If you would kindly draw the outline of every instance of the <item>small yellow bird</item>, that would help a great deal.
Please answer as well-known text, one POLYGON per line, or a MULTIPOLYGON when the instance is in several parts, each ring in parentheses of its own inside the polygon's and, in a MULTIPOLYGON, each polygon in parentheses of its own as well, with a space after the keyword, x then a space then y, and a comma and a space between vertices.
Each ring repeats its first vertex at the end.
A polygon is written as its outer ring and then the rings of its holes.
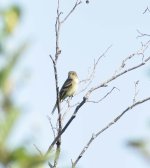
MULTIPOLYGON (((69 72, 68 73, 68 77, 66 81, 64 83, 59 93, 60 102, 62 102, 65 98, 70 97, 72 97, 75 93, 77 90, 79 81, 78 78, 77 73, 75 71, 71 71, 69 72)), ((57 100, 55 104, 55 105, 52 111, 52 115, 53 114, 57 106, 57 100)))

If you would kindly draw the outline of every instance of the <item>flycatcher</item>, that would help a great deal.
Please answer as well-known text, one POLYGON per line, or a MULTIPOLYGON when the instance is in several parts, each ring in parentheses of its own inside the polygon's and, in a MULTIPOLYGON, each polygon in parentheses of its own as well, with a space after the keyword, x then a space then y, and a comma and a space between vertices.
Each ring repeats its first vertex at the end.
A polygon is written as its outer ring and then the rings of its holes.
MULTIPOLYGON (((71 71, 68 73, 68 77, 67 79, 64 83, 59 93, 60 102, 62 102, 65 98, 70 97, 72 97, 75 93, 77 90, 79 81, 78 78, 77 73, 75 71, 71 71)), ((52 111, 52 115, 53 114, 57 106, 57 101, 56 99, 56 103, 52 111)))

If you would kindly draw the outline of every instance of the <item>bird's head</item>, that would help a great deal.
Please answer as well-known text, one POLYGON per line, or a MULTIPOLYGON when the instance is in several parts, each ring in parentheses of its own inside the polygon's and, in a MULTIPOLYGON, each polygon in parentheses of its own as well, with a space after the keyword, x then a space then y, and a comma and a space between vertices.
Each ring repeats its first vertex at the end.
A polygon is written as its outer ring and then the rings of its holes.
POLYGON ((78 78, 77 73, 74 71, 69 71, 68 74, 68 78, 72 79, 77 78, 78 78))

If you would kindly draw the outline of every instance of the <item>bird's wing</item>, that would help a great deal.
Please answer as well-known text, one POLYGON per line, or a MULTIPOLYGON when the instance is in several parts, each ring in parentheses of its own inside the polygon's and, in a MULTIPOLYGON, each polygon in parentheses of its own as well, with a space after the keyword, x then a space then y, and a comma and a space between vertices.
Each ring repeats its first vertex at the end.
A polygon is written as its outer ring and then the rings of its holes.
POLYGON ((61 101, 64 97, 68 89, 68 88, 72 86, 72 79, 67 79, 63 85, 60 91, 60 99, 61 101))

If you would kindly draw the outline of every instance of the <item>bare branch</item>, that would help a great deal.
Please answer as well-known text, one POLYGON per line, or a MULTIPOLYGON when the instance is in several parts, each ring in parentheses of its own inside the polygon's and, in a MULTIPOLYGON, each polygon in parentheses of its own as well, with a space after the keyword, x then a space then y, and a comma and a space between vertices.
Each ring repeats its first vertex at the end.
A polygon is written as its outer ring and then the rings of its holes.
POLYGON ((145 12, 150 12, 150 10, 148 6, 147 7, 144 11, 143 14, 147 13, 145 12))
POLYGON ((137 29, 137 32, 140 34, 136 37, 138 38, 143 37, 145 36, 150 37, 150 34, 146 34, 141 32, 137 29))
MULTIPOLYGON (((43 155, 40 149, 34 144, 33 145, 39 153, 41 156, 42 158, 43 156, 43 155)), ((52 164, 49 162, 48 163, 48 164, 50 168, 54 168, 52 164)))
POLYGON ((57 71, 56 62, 50 54, 50 57, 53 63, 54 72, 55 78, 55 82, 56 88, 57 100, 56 98, 57 102, 56 100, 57 104, 58 112, 60 115, 60 102, 59 93, 58 80, 58 75, 57 71))
POLYGON ((66 116, 70 110, 70 109, 75 107, 79 105, 81 103, 79 102, 78 102, 74 104, 71 105, 69 100, 68 102, 67 100, 67 108, 65 112, 64 110, 64 113, 62 115, 62 122, 63 122, 66 116))
POLYGON ((67 15, 61 22, 61 24, 65 22, 74 11, 77 7, 77 6, 81 4, 83 2, 80 0, 81 1, 77 0, 76 1, 76 2, 72 9, 70 11, 67 15))
MULTIPOLYGON (((54 168, 57 167, 59 157, 60 153, 61 140, 61 136, 60 133, 62 129, 62 124, 60 108, 60 100, 59 95, 58 78, 57 68, 56 66, 58 58, 61 53, 61 48, 60 50, 59 44, 60 32, 61 24, 66 21, 71 14, 75 9, 75 8, 82 2, 77 0, 73 8, 72 9, 64 19, 65 20, 60 21, 60 14, 61 16, 62 12, 60 12, 60 0, 57 0, 57 15, 55 25, 55 30, 56 42, 55 59, 55 61, 51 55, 50 56, 50 57, 53 63, 54 73, 55 78, 56 92, 57 96, 56 100, 58 112, 58 122, 57 137, 59 136, 59 138, 57 138, 57 141, 55 141, 57 147, 56 148, 55 156, 54 161, 54 166, 53 166, 54 168)), ((54 139, 56 139, 55 136, 55 132, 52 125, 51 121, 50 119, 50 123, 53 131, 54 137, 54 139)), ((50 165, 49 165, 50 167, 52 166, 50 165)))
POLYGON ((80 84, 83 83, 87 84, 86 85, 86 86, 77 93, 77 95, 83 92, 89 87, 92 82, 96 71, 97 65, 98 65, 100 60, 104 57, 105 57, 107 52, 109 51, 112 46, 111 44, 104 52, 104 53, 99 56, 96 62, 94 60, 94 63, 91 73, 90 73, 88 78, 85 79, 80 81, 80 84))
POLYGON ((42 157, 43 155, 40 149, 34 144, 33 145, 39 153, 42 157))
POLYGON ((69 97, 66 101, 67 105, 67 109, 66 110, 62 115, 62 123, 64 121, 65 117, 71 108, 72 106, 71 107, 70 102, 71 98, 69 97))
MULTIPOLYGON (((60 0, 57 0, 57 13, 55 25, 56 46, 54 58, 50 55, 50 57, 53 63, 56 91, 56 98, 58 113, 58 124, 56 128, 57 128, 57 133, 55 136, 55 131, 50 118, 49 119, 54 136, 54 139, 50 145, 45 155, 49 154, 49 153, 53 148, 56 143, 56 148, 54 160, 54 165, 53 165, 49 162, 48 164, 50 168, 55 168, 57 167, 60 154, 61 150, 61 137, 63 133, 64 133, 71 123, 76 116, 79 110, 86 102, 90 102, 97 103, 101 101, 106 98, 109 94, 111 94, 115 87, 110 91, 102 98, 96 102, 97 101, 88 101, 89 97, 90 97, 91 93, 102 87, 106 87, 108 83, 129 72, 143 66, 144 65, 150 60, 150 57, 149 57, 145 59, 144 56, 144 52, 147 48, 149 44, 150 40, 147 45, 142 45, 143 49, 139 52, 126 58, 122 63, 121 67, 120 68, 122 71, 125 66, 125 63, 130 59, 136 55, 142 55, 142 62, 130 68, 126 69, 122 72, 117 72, 105 81, 87 91, 87 92, 80 103, 78 103, 72 115, 67 122, 63 128, 62 127, 62 115, 60 110, 60 106, 59 87, 58 82, 57 63, 58 59, 60 54, 61 54, 61 50, 59 44, 61 25, 68 19, 78 6, 82 3, 81 0, 75 0, 75 3, 73 7, 67 15, 62 19, 61 18, 62 11, 61 13, 60 9, 60 0)), ((126 109, 116 118, 100 131, 97 133, 92 135, 92 137, 77 159, 76 160, 75 162, 72 162, 72 167, 74 167, 87 149, 94 139, 116 122, 128 111, 137 105, 149 100, 150 98, 148 98, 137 102, 134 100, 132 105, 130 106, 126 109)), ((101 58, 105 56, 106 52, 108 51, 111 46, 97 59, 97 60, 94 64, 92 71, 89 76, 88 79, 82 81, 79 83, 85 82, 85 88, 80 91, 85 91, 90 85, 91 84, 94 77, 96 68, 101 58)), ((150 35, 140 33, 141 36, 148 36, 150 35)), ((144 13, 145 13, 149 10, 148 6, 144 13)), ((86 3, 89 3, 89 0, 86 0, 86 3)))
POLYGON ((134 83, 134 91, 133 104, 136 103, 136 99, 139 92, 139 90, 137 90, 138 84, 139 84, 139 80, 135 82, 134 83))
MULTIPOLYGON (((60 20, 60 14, 61 16, 62 12, 60 12, 60 0, 57 0, 57 14, 55 26, 56 42, 55 59, 55 60, 53 59, 51 55, 50 54, 51 61, 52 59, 53 64, 55 79, 56 90, 57 98, 56 100, 58 112, 58 120, 59 124, 57 132, 57 135, 59 135, 62 129, 61 117, 60 106, 59 88, 58 83, 58 76, 56 64, 58 59, 59 54, 60 56, 61 51, 59 45, 60 29, 61 25, 60 20)), ((60 152, 57 151, 60 151, 61 141, 61 136, 57 139, 56 146, 57 146, 56 149, 54 162, 54 166, 53 167, 55 168, 57 165, 59 157, 60 152)))
POLYGON ((75 118, 78 111, 85 103, 87 100, 86 96, 85 98, 84 96, 83 99, 81 102, 76 108, 73 114, 64 127, 59 134, 58 134, 49 147, 46 153, 47 156, 48 154, 52 149, 55 144, 59 138, 65 131, 68 127, 74 118, 75 118))
POLYGON ((48 119, 53 133, 54 139, 56 137, 55 133, 55 129, 53 125, 50 117, 48 115, 47 117, 48 119))
POLYGON ((134 53, 126 57, 122 62, 119 68, 117 68, 119 69, 115 71, 114 75, 115 75, 125 68, 127 63, 127 61, 128 61, 132 59, 136 56, 142 56, 142 62, 144 58, 144 54, 150 44, 150 41, 147 41, 145 44, 141 43, 141 45, 142 45, 140 49, 134 53))
POLYGON ((105 57, 107 52, 109 51, 112 46, 111 44, 104 52, 104 53, 99 56, 96 62, 94 60, 94 64, 92 70, 92 71, 87 79, 81 80, 80 83, 90 81, 88 80, 92 80, 90 79, 94 76, 96 68, 98 64, 101 59, 101 58, 105 57))
POLYGON ((81 102, 76 108, 73 114, 64 127, 61 131, 56 137, 51 144, 48 149, 46 155, 49 153, 59 138, 65 131, 76 116, 76 115, 78 111, 87 101, 89 97, 92 92, 97 90, 98 89, 102 87, 106 87, 107 85, 107 84, 121 76, 127 73, 140 67, 146 64, 150 59, 150 57, 149 57, 144 60, 143 61, 143 62, 137 65, 125 70, 122 72, 116 75, 111 77, 107 80, 103 82, 99 85, 90 89, 83 98, 83 100, 81 102))
MULTIPOLYGON (((56 88, 57 100, 56 98, 57 102, 56 100, 58 112, 58 120, 59 124, 57 132, 57 135, 59 135, 62 129, 61 117, 60 106, 60 101, 59 92, 58 81, 58 77, 56 63, 56 62, 57 61, 55 56, 55 60, 53 59, 51 55, 50 54, 51 61, 52 59, 53 64, 55 79, 55 84, 56 88)), ((56 149, 54 162, 54 166, 53 167, 55 168, 57 165, 59 157, 60 152, 57 151, 60 151, 61 141, 61 137, 60 135, 56 142, 56 147, 57 145, 56 149)))
POLYGON ((92 135, 92 136, 88 142, 84 147, 79 155, 73 164, 72 168, 73 167, 74 168, 78 162, 82 157, 83 155, 89 147, 90 145, 94 140, 95 139, 101 134, 109 128, 114 124, 127 112, 136 106, 141 104, 145 102, 150 100, 150 97, 148 97, 135 103, 126 108, 121 114, 114 119, 102 129, 98 132, 97 133, 92 135))
POLYGON ((87 93, 86 95, 88 95, 92 93, 94 91, 102 87, 104 87, 109 83, 114 80, 123 75, 140 67, 144 65, 150 60, 150 55, 147 59, 143 60, 143 62, 128 69, 127 69, 122 72, 118 73, 119 74, 114 75, 107 80, 103 82, 99 85, 90 89, 87 93))
POLYGON ((60 154, 60 146, 57 146, 56 152, 55 153, 54 164, 53 168, 56 168, 57 167, 60 154))
POLYGON ((61 16, 62 12, 60 12, 60 0, 57 0, 57 15, 55 24, 55 28, 56 42, 55 58, 55 62, 57 62, 58 57, 61 53, 61 48, 60 50, 59 44, 60 30, 61 25, 60 20, 60 14, 61 16))
POLYGON ((111 94, 114 89, 120 90, 118 88, 114 87, 110 90, 110 91, 99 100, 97 101, 88 100, 87 102, 94 103, 98 103, 105 99, 107 96, 111 94))
POLYGON ((69 17, 74 11, 78 5, 79 5, 83 2, 82 1, 76 0, 76 2, 72 9, 71 10, 65 18, 61 21, 60 16, 62 16, 60 15, 64 13, 60 12, 60 0, 57 0, 57 15, 55 25, 55 29, 56 43, 55 59, 56 63, 58 59, 58 58, 61 53, 61 50, 59 44, 60 32, 61 26, 69 17))

